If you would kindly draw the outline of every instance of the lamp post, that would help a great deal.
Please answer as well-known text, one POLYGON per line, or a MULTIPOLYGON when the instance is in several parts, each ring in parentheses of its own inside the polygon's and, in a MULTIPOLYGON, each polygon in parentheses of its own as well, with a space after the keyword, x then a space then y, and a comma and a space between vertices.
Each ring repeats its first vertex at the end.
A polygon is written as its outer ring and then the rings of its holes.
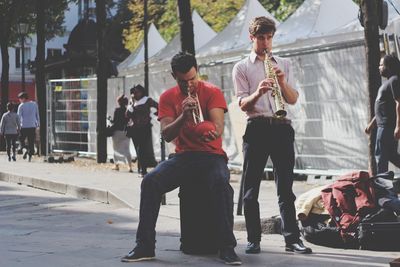
POLYGON ((144 33, 144 86, 146 93, 146 95, 149 95, 149 75, 148 56, 148 4, 147 0, 144 0, 144 15, 143 19, 144 33))
POLYGON ((22 91, 25 91, 25 47, 24 45, 25 41, 25 37, 28 32, 29 24, 22 22, 18 24, 18 30, 21 40, 21 58, 22 56, 21 65, 21 69, 22 87, 22 91))

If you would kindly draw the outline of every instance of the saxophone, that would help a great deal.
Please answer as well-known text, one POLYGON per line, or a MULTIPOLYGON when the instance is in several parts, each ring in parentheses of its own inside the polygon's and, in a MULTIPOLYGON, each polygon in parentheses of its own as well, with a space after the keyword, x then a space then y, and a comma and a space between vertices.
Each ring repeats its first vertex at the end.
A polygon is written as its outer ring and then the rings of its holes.
POLYGON ((285 106, 280 86, 279 85, 276 74, 273 68, 272 63, 270 59, 269 54, 267 49, 265 49, 265 56, 264 63, 266 76, 267 78, 271 78, 274 80, 274 84, 272 87, 272 97, 274 98, 275 110, 275 117, 281 119, 285 118, 287 114, 287 111, 285 110, 285 106))

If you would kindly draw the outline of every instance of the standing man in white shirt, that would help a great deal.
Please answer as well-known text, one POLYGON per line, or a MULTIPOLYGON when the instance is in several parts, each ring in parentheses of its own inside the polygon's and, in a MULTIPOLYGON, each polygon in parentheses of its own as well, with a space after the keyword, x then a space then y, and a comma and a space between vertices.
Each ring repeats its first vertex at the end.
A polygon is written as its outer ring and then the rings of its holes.
POLYGON ((272 55, 272 41, 276 28, 274 21, 266 17, 256 17, 250 23, 249 32, 252 43, 252 50, 249 56, 238 62, 233 69, 233 81, 240 108, 246 113, 247 125, 243 140, 244 163, 243 168, 243 196, 244 210, 248 239, 247 254, 255 254, 260 253, 261 230, 259 204, 258 200, 261 178, 269 156, 272 160, 282 224, 282 233, 286 244, 285 251, 307 254, 312 252, 310 248, 304 246, 300 238, 300 234, 296 219, 294 202, 296 197, 292 191, 294 162, 294 131, 291 125, 291 121, 285 110, 288 104, 296 104, 298 97, 298 92, 294 86, 289 60, 272 55), (275 93, 277 88, 281 93, 281 104, 277 104, 272 92, 273 88, 275 93))
POLYGON ((26 159, 27 154, 30 162, 34 151, 34 145, 36 132, 36 128, 40 127, 39 112, 36 102, 32 101, 28 99, 28 95, 25 91, 18 94, 18 98, 20 102, 17 113, 20 119, 21 123, 20 141, 21 149, 25 146, 25 139, 28 139, 28 149, 22 158, 26 159))

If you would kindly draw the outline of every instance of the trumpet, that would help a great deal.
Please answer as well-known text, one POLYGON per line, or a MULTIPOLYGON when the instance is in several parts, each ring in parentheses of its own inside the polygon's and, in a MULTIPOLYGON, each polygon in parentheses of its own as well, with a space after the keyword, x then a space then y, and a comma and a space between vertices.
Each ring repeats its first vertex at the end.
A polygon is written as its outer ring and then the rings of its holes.
POLYGON ((200 103, 198 97, 196 93, 191 93, 188 89, 188 95, 194 99, 195 99, 197 106, 196 104, 196 109, 193 110, 192 113, 193 120, 195 125, 196 125, 204 121, 204 119, 200 105, 200 103))
POLYGON ((277 78, 276 74, 273 68, 272 63, 270 59, 269 54, 267 49, 265 49, 265 53, 264 64, 266 76, 267 78, 271 78, 274 80, 274 84, 271 89, 272 91, 272 96, 274 99, 275 110, 276 110, 274 114, 277 118, 281 119, 286 117, 287 113, 283 99, 282 93, 277 78))

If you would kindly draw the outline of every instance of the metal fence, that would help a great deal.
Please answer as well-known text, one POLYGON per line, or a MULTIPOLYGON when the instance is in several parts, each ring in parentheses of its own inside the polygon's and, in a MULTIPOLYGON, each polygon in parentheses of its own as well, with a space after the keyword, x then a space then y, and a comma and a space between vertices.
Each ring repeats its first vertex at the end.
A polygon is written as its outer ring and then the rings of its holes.
POLYGON ((48 85, 47 106, 48 118, 48 151, 51 153, 60 152, 64 153, 69 152, 92 155, 96 155, 96 113, 97 89, 96 78, 86 78, 82 79, 69 79, 49 80, 48 85))

